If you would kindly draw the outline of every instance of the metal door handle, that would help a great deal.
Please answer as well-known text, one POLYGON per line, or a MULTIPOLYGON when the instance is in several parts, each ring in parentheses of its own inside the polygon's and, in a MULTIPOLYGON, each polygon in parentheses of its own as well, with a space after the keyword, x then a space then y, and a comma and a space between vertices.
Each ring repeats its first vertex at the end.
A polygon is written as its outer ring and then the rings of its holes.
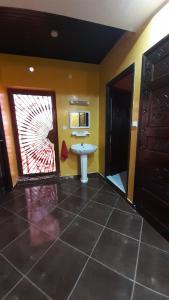
POLYGON ((0 142, 3 142, 3 140, 0 140, 0 142))

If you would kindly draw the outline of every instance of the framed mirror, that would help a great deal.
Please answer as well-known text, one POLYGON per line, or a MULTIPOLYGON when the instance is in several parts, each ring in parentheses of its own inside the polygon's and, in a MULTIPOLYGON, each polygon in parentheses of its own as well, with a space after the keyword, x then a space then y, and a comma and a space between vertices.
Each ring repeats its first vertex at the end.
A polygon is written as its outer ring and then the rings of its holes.
POLYGON ((90 128, 90 112, 86 111, 80 111, 78 112, 69 112, 69 127, 72 128, 90 128))

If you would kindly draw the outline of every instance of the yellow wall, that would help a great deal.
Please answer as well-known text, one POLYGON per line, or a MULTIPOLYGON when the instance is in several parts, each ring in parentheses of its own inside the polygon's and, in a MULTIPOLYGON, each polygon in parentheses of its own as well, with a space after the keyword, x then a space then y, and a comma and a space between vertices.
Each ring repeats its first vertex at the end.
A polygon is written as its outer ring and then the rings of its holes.
POLYGON ((10 167, 10 171, 12 179, 13 185, 15 185, 17 181, 18 177, 18 171, 17 166, 15 149, 13 132, 12 128, 10 112, 9 107, 8 98, 6 94, 6 92, 0 84, 0 103, 3 121, 4 128, 6 140, 6 142, 8 154, 9 163, 10 167))
MULTIPOLYGON (((133 111, 132 116, 133 120, 138 120, 138 112, 140 92, 141 70, 142 58, 142 54, 146 51, 161 39, 169 33, 169 4, 168 4, 160 10, 145 27, 143 30, 137 33, 129 33, 125 34, 119 42, 110 52, 101 63, 100 68, 100 120, 102 120, 100 123, 100 133, 99 137, 100 153, 100 172, 104 174, 105 168, 104 170, 105 144, 105 86, 107 82, 120 73, 130 65, 135 63, 134 89, 133 104, 133 111)), ((128 193, 128 197, 132 202, 133 196, 134 178, 135 164, 136 148, 137 130, 132 128, 131 137, 130 161, 129 174, 128 193)))
MULTIPOLYGON (((60 154, 61 143, 63 139, 67 142, 68 149, 73 143, 82 142, 92 143, 98 145, 99 111, 99 66, 95 65, 62 61, 29 57, 0 54, 0 82, 1 104, 4 108, 3 113, 3 118, 7 120, 6 127, 6 137, 8 141, 8 149, 13 182, 14 185, 18 177, 16 161, 16 157, 13 140, 11 124, 8 101, 6 90, 9 87, 16 87, 50 90, 55 91, 56 95, 57 114, 58 122, 59 146, 59 158, 60 154), (88 131, 92 134, 88 137, 72 137, 68 122, 68 111, 73 111, 76 110, 86 110, 91 112, 91 127, 88 131), (90 101, 90 106, 75 106, 69 105, 68 98, 71 95, 76 95, 81 99, 90 101), (31 73, 27 71, 28 66, 32 66, 35 68, 35 72, 31 73), (63 125, 65 125, 69 128, 63 132, 63 125)), ((70 152, 69 158, 64 162, 60 162, 60 176, 80 174, 78 157, 70 152)), ((99 151, 89 157, 88 164, 88 172, 98 172, 99 166, 98 159, 99 155, 99 151)))
MULTIPOLYGON (((72 143, 83 142, 91 143, 99 145, 99 149, 95 154, 90 156, 88 164, 88 171, 104 173, 105 141, 105 84, 134 62, 135 64, 134 90, 133 107, 133 120, 138 120, 138 113, 140 90, 141 72, 142 54, 169 33, 169 4, 166 4, 152 19, 149 23, 142 31, 135 33, 127 33, 110 52, 99 66, 93 65, 46 59, 9 55, 0 54, 0 96, 1 105, 4 111, 3 116, 7 141, 10 164, 13 182, 14 185, 18 177, 14 144, 9 110, 8 99, 6 93, 7 87, 21 87, 37 89, 54 90, 56 94, 58 124, 59 142, 59 151, 64 138, 69 148, 72 143), (68 111, 77 110, 87 110, 91 111, 91 128, 88 130, 92 133, 89 137, 81 138, 72 137, 70 129, 63 131, 63 125, 68 126, 68 111), (75 95, 82 99, 91 101, 89 107, 77 107, 68 105, 68 96, 75 95), (32 66, 36 69, 34 73, 27 72, 28 66, 32 66), (99 96, 100 98, 100 106, 99 103, 99 96)), ((132 128, 131 137, 129 183, 128 197, 132 202, 133 196, 134 174, 137 130, 132 128)), ((69 160, 60 163, 61 175, 74 175, 80 173, 78 157, 70 152, 69 160)))

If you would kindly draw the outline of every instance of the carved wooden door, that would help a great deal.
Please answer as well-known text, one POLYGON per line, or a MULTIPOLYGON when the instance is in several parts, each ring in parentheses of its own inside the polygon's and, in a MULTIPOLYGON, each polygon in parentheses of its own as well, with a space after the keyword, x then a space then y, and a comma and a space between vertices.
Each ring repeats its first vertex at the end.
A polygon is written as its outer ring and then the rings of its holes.
POLYGON ((159 43, 144 55, 143 60, 142 87, 140 105, 140 111, 137 154, 136 170, 135 191, 135 196, 134 198, 137 209, 167 238, 169 238, 169 36, 159 43))

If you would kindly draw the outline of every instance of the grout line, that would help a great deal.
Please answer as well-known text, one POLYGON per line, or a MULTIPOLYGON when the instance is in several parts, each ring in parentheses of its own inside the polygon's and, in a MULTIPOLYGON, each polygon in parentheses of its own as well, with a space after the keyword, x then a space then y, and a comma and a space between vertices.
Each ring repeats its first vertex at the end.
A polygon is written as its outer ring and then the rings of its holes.
MULTIPOLYGON (((72 195, 74 195, 72 194, 74 193, 70 194, 62 200, 59 204, 59 205, 57 204, 54 208, 49 211, 49 214, 56 209, 61 209, 69 213, 74 215, 75 217, 79 216, 79 215, 84 208, 86 208, 86 206, 92 201, 90 200, 89 199, 79 212, 78 215, 76 212, 76 214, 68 210, 64 209, 58 206, 60 205, 60 204, 66 200, 72 195)), ((27 219, 13 211, 8 210, 10 209, 5 208, 7 211, 12 212, 13 216, 15 216, 29 224, 35 227, 39 230, 41 230, 41 231, 46 233, 49 234, 47 231, 43 230, 36 224, 27 219)), ((29 228, 27 229, 13 240, 3 248, 0 251, 0 253, 16 240, 18 238, 24 234, 29 228)), ((26 207, 24 208, 20 211, 18 212, 20 212, 27 208, 26 207)), ((96 193, 94 193, 94 194, 91 198, 95 196, 96 193)))
POLYGON ((136 282, 136 284, 152 292, 164 297, 167 299, 169 299, 169 296, 166 295, 157 291, 150 288, 138 282, 136 282))
POLYGON ((98 237, 92 250, 89 256, 88 257, 88 258, 82 269, 81 273, 79 275, 74 286, 71 291, 67 299, 68 300, 69 300, 73 293, 83 273, 90 259, 97 245, 104 230, 111 216, 114 209, 113 207, 112 210, 111 210, 106 223, 105 226, 104 225, 98 237))
MULTIPOLYGON (((105 224, 101 224, 88 218, 78 214, 78 218, 79 217, 85 220, 100 226, 100 227, 104 227, 105 226, 105 228, 109 230, 117 233, 121 235, 131 239, 137 242, 140 240, 138 239, 137 239, 131 236, 125 234, 121 232, 114 229, 104 225, 105 224)), ((60 209, 66 212, 70 213, 70 212, 71 211, 65 210, 67 209, 61 208, 60 207, 57 209, 60 209)), ((88 204, 92 203, 94 201, 89 201, 88 204)), ((75 215, 74 213, 71 212, 72 213, 70 214, 74 214, 75 215)), ((114 209, 113 212, 115 209, 114 207, 114 209)), ((77 215, 76 213, 76 215, 76 217, 77 215)))
MULTIPOLYGON (((23 273, 14 265, 13 264, 10 260, 8 260, 6 256, 4 256, 1 252, 0 255, 1 256, 16 270, 22 277, 21 279, 25 278, 28 279, 29 277, 27 276, 32 270, 39 262, 52 247, 59 239, 59 238, 59 237, 55 239, 57 240, 54 240, 51 244, 42 254, 39 258, 25 274, 23 273)), ((66 226, 61 235, 69 228, 70 225, 71 226, 74 221, 78 215, 75 215, 75 216, 70 223, 66 226)), ((4 297, 7 297, 8 294, 9 296, 9 293, 15 288, 13 287, 4 297)), ((48 295, 48 299, 52 300, 51 299, 51 297, 50 299, 48 295)), ((87 206, 88 202, 87 202, 85 206, 87 206)), ((43 294, 45 293, 42 290, 43 294)), ((17 286, 18 282, 17 284, 14 286, 17 286)), ((39 287, 37 288, 41 290, 39 287)), ((34 285, 36 286, 35 282, 34 285)), ((29 281, 31 281, 30 278, 29 281)), ((20 279, 19 283, 21 281, 20 279)), ((45 295, 47 296, 46 293, 45 295)), ((6 298, 2 298, 4 299, 6 298)))
POLYGON ((18 282, 17 280, 17 282, 4 296, 0 299, 2 300, 6 299, 15 288, 22 282, 23 278, 22 276, 19 280, 18 282))
MULTIPOLYGON (((26 206, 21 209, 20 210, 16 212, 9 208, 3 207, 3 208, 12 213, 15 215, 20 216, 20 213, 28 208, 27 204, 26 206)), ((57 203, 51 210, 51 211, 55 209, 55 207, 56 209, 58 205, 59 205, 69 197, 73 194, 71 192, 68 196, 67 194, 66 196, 62 201, 61 199, 60 203, 57 203)))
MULTIPOLYGON (((107 226, 109 225, 104 225, 90 219, 88 219, 88 218, 78 214, 78 218, 79 217, 85 220, 100 226, 101 227, 105 227, 105 229, 107 229, 111 231, 115 232, 121 235, 131 239, 137 242, 140 240, 138 239, 137 239, 131 236, 125 234, 121 232, 110 227, 107 226)), ((58 208, 66 212, 70 213, 68 210, 62 208, 58 208)), ((75 215, 74 213, 71 212, 72 215, 73 214, 75 215)), ((87 204, 90 204, 90 200, 89 203, 87 204)), ((161 250, 158 248, 157 248, 157 249, 161 250)), ((113 212, 115 209, 114 207, 114 209, 113 212)), ((77 215, 76 213, 76 215, 76 217, 77 215)))
MULTIPOLYGON (((17 198, 22 196, 25 195, 25 192, 22 192, 21 195, 15 196, 15 199, 14 199, 10 199, 0 205, 0 208, 3 208, 12 213, 15 215, 20 216, 19 213, 26 209, 27 207, 27 205, 23 208, 17 212, 14 211, 9 208, 4 207, 3 205, 4 205, 10 201, 15 202, 16 197, 17 198)), ((76 190, 71 193, 70 191, 68 196, 67 194, 66 197, 62 200, 61 201, 58 205, 58 202, 55 207, 54 205, 54 208, 52 209, 54 209, 60 204, 72 195, 74 195, 72 194, 80 188, 78 187, 77 186, 76 190)), ((65 194, 69 193, 66 190, 65 194)), ((57 184, 59 183, 55 183, 53 184, 57 184)), ((61 190, 61 192, 65 192, 63 191, 61 190)), ((59 195, 57 194, 56 194, 57 196, 59 195)), ((32 187, 27 187, 30 188, 32 187)))
POLYGON ((139 239, 134 238, 131 236, 125 234, 121 232, 107 226, 106 225, 106 229, 110 230, 111 231, 119 234, 123 236, 133 240, 137 242, 138 244, 139 240, 139 239))
MULTIPOLYGON (((20 219, 23 221, 24 221, 30 225, 34 226, 35 227, 43 232, 49 234, 47 235, 51 235, 46 231, 42 230, 37 224, 32 222, 21 215, 19 214, 20 213, 28 207, 26 207, 24 208, 18 213, 15 212, 9 209, 5 208, 5 210, 8 210, 6 211, 12 212, 13 216, 19 217, 17 218, 20 219)), ((61 209, 58 205, 58 204, 52 208, 48 213, 48 214, 52 213, 55 209, 61 209)), ((23 234, 21 233, 20 235, 13 240, 7 245, 6 244, 5 248, 20 236, 23 234)), ((70 196, 69 194, 67 197, 60 202, 60 204, 70 196)), ((71 214, 75 215, 75 214, 69 211, 66 212, 69 212, 71 214)), ((24 231, 24 232, 28 230, 29 228, 24 231)), ((63 208, 62 210, 64 210, 63 208)), ((9 218, 11 218, 10 216, 9 218)))
MULTIPOLYGON (((69 224, 65 228, 62 232, 59 238, 58 236, 55 241, 54 239, 54 242, 50 245, 48 249, 42 253, 42 256, 41 254, 39 258, 35 263, 34 265, 33 263, 33 265, 26 273, 27 276, 32 270, 39 262, 46 254, 59 239, 63 234, 73 223, 79 215, 77 213, 75 216, 69 224)), ((88 201, 86 204, 82 209, 88 205, 88 201)), ((79 214, 81 211, 80 209, 80 211, 79 214)))
POLYGON ((114 208, 119 211, 127 214, 136 216, 137 217, 141 218, 141 215, 134 213, 128 212, 124 210, 120 209, 116 207, 114 208))
MULTIPOLYGON (((4 208, 4 205, 11 201, 12 202, 13 200, 13 202, 18 198, 24 195, 25 193, 24 192, 19 195, 14 196, 14 199, 10 198, 12 199, 7 200, 4 202, 0 204, 0 208, 4 208)), ((13 191, 11 192, 12 193, 13 193, 13 191)), ((11 194, 11 195, 12 195, 13 194, 11 194)), ((6 199, 6 196, 5 197, 6 199)), ((9 192, 9 193, 10 193, 10 192, 9 192)))
POLYGON ((24 272, 23 274, 22 271, 19 271, 21 270, 17 268, 6 256, 1 253, 0 256, 14 268, 22 277, 23 279, 25 276, 24 272))
POLYGON ((10 242, 0 250, 0 254, 2 254, 3 251, 7 249, 5 248, 9 248, 7 247, 9 246, 14 242, 21 237, 23 236, 21 235, 23 235, 30 229, 28 228, 25 230, 10 242))
POLYGON ((22 276, 12 288, 6 293, 2 299, 3 300, 4 298, 5 300, 7 296, 19 285, 21 281, 25 279, 27 280, 35 287, 43 294, 48 298, 46 299, 53 300, 40 288, 31 280, 26 276, 27 275, 23 273, 9 260, 8 259, 8 258, 2 254, 0 254, 1 257, 12 267, 22 276))
MULTIPOLYGON (((75 215, 85 220, 100 226, 100 227, 104 227, 104 225, 96 222, 92 220, 82 216, 82 215, 77 214, 75 215)), ((68 210, 62 209, 66 212, 70 212, 68 210)), ((90 201, 89 200, 88 204, 92 203, 90 201)), ((85 206, 85 208, 86 208, 86 207, 85 206)))
MULTIPOLYGON (((136 213, 127 212, 127 211, 117 208, 117 207, 106 204, 101 203, 95 200, 92 200, 92 201, 97 203, 98 204, 102 205, 106 207, 110 207, 108 208, 112 207, 110 208, 114 207, 115 209, 130 215, 133 215, 141 218, 142 216, 140 214, 136 213)), ((118 201, 120 200, 118 199, 117 199, 118 201)))
POLYGON ((125 275, 121 273, 115 269, 112 268, 107 265, 106 265, 102 262, 93 257, 91 257, 92 260, 100 264, 111 271, 117 274, 130 281, 133 282, 133 279, 129 277, 128 277, 125 275))
MULTIPOLYGON (((103 206, 107 207, 108 208, 112 208, 110 209, 114 208, 115 203, 114 205, 110 205, 99 202, 93 199, 92 201, 103 206)), ((116 199, 115 202, 119 200, 120 199, 116 199)))
MULTIPOLYGON (((74 192, 72 193, 62 201, 58 204, 58 208, 60 208, 60 205, 67 200, 70 196, 74 196, 76 198, 81 198, 82 200, 86 200, 86 197, 81 197, 77 195, 74 194, 77 190, 76 191, 72 191, 74 192)), ((94 195, 90 197, 87 202, 90 202, 97 193, 99 191, 100 191, 101 188, 97 190, 96 189, 92 189, 96 192, 93 194, 94 195)), ((81 187, 77 188, 79 189, 81 187)))
POLYGON ((69 247, 70 247, 80 253, 86 256, 87 257, 89 257, 89 255, 83 251, 77 248, 71 244, 70 244, 64 240, 60 238, 58 240, 60 241, 69 247))
POLYGON ((45 292, 37 285, 28 277, 26 275, 25 278, 23 279, 25 279, 30 283, 37 289, 40 291, 38 292, 40 292, 45 296, 47 296, 45 297, 49 300, 53 300, 52 299, 48 294, 45 293, 47 292, 45 292))
POLYGON ((58 239, 62 242, 76 251, 86 256, 92 260, 98 263, 99 264, 100 264, 111 271, 125 278, 126 279, 131 280, 129 281, 133 282, 133 278, 132 280, 130 277, 128 277, 125 275, 119 272, 115 269, 114 269, 100 261, 93 257, 89 257, 91 256, 87 254, 81 250, 73 246, 65 241, 61 239, 58 239))
POLYGON ((141 240, 141 244, 145 245, 157 250, 167 254, 169 255, 169 250, 167 251, 168 250, 164 250, 153 245, 149 244, 145 242, 142 242, 141 240))
POLYGON ((133 284, 131 295, 131 296, 130 300, 133 300, 135 286, 137 271, 139 258, 140 250, 141 240, 143 225, 143 218, 142 220, 140 232, 139 241, 137 254, 136 263, 134 275, 133 284))

